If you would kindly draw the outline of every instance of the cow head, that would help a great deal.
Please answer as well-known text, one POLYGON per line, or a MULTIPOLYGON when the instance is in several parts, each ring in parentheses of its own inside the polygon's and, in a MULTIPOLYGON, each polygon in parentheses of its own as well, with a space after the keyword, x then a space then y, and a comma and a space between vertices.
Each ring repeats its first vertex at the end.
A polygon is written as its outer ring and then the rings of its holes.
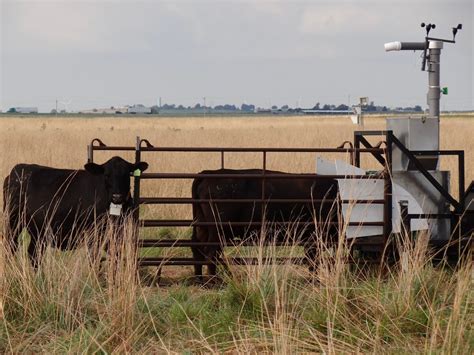
POLYGON ((141 162, 134 164, 130 163, 119 157, 113 157, 105 163, 100 165, 93 163, 88 163, 84 165, 85 170, 94 175, 103 175, 108 196, 111 202, 115 204, 123 204, 128 202, 130 194, 130 177, 131 173, 137 170, 144 171, 148 168, 148 164, 145 162, 141 162))

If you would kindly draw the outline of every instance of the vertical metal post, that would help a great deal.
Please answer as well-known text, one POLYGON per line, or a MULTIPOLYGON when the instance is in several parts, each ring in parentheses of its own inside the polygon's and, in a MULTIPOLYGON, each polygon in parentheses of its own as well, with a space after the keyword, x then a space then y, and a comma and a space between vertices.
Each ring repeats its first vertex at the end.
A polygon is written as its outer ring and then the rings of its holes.
MULTIPOLYGON (((264 149, 263 154, 263 160, 262 179, 262 186, 261 191, 262 189, 261 202, 261 224, 262 222, 261 229, 261 233, 264 233, 265 213, 265 184, 266 178, 265 180, 266 172, 266 153, 267 153, 264 149)), ((264 237, 264 235, 261 236, 264 237)))
MULTIPOLYGON (((133 216, 136 222, 138 222, 139 218, 140 194, 140 176, 136 176, 139 175, 134 173, 134 182, 133 201, 133 205, 134 209, 133 216)), ((136 136, 135 158, 135 164, 138 164, 141 160, 141 142, 140 137, 136 136)))
POLYGON ((360 147, 360 143, 359 134, 356 132, 354 132, 354 144, 353 161, 355 166, 360 168, 360 150, 359 152, 360 147))
POLYGON ((88 157, 87 161, 88 163, 92 163, 93 161, 93 148, 92 144, 87 146, 88 157))
MULTIPOLYGON (((427 101, 429 112, 427 120, 431 121, 428 126, 433 135, 431 145, 434 146, 434 150, 439 150, 440 138, 440 99, 441 95, 440 84, 440 57, 444 42, 449 42, 454 43, 454 37, 452 41, 440 39, 430 38, 427 36, 424 42, 394 42, 385 44, 385 51, 400 50, 424 50, 423 59, 422 71, 425 71, 425 63, 428 63, 427 73, 428 71, 428 86, 427 101)), ((431 165, 435 164, 437 171, 439 164, 439 158, 436 154, 432 156, 425 156, 426 161, 431 165)), ((429 23, 427 30, 427 35, 432 27, 429 23)))
POLYGON ((221 154, 221 169, 224 169, 224 162, 225 164, 224 156, 224 152, 222 149, 221 154))
POLYGON ((384 254, 387 249, 390 236, 392 232, 392 137, 393 131, 386 131, 386 143, 387 141, 386 150, 386 163, 384 181, 384 216, 383 239, 383 246, 384 254))
POLYGON ((403 227, 404 228, 400 231, 406 233, 408 237, 410 237, 411 231, 411 219, 407 217, 409 213, 408 208, 408 201, 406 200, 400 200, 399 203, 400 210, 401 222, 403 227))
POLYGON ((458 154, 458 158, 459 188, 459 203, 462 208, 465 208, 465 202, 464 204, 465 194, 465 168, 464 151, 460 151, 458 154))
POLYGON ((429 41, 428 71, 429 75, 429 85, 427 97, 427 103, 429 107, 429 117, 433 118, 437 118, 439 124, 440 106, 440 58, 441 50, 443 47, 443 43, 439 41, 429 41))
MULTIPOLYGON (((440 60, 441 50, 443 47, 443 42, 437 41, 429 41, 428 58, 428 84, 429 84, 427 96, 427 102, 429 110, 429 118, 435 120, 436 120, 437 137, 436 138, 436 149, 440 149, 440 99, 441 95, 440 80, 440 60)), ((436 161, 436 169, 439 170, 439 157, 433 156, 436 161)))

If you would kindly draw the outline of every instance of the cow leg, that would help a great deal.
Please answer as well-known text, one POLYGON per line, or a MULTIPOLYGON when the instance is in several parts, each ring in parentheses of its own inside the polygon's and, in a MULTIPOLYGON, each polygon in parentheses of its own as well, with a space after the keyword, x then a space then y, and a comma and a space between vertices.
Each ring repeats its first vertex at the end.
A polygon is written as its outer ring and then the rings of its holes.
MULTIPOLYGON (((217 274, 217 260, 221 257, 222 253, 223 250, 221 246, 210 246, 207 250, 207 255, 211 262, 208 266, 208 273, 211 279, 215 278, 217 274)), ((211 241, 216 241, 216 242, 220 240, 219 237, 218 232, 216 228, 211 228, 209 239, 211 241)))
POLYGON ((212 263, 208 265, 208 270, 209 276, 214 277, 217 275, 217 261, 220 257, 222 253, 222 248, 216 247, 210 247, 209 250, 209 256, 212 263))
MULTIPOLYGON (((217 271, 217 264, 216 260, 220 255, 222 251, 221 247, 212 246, 202 247, 197 246, 192 248, 194 258, 197 262, 201 261, 209 260, 210 264, 208 266, 208 275, 212 278, 216 277, 217 271)), ((193 231, 193 241, 197 242, 208 241, 213 242, 219 240, 216 228, 207 228, 195 227, 193 231)), ((195 264, 195 276, 197 282, 203 282, 202 263, 198 263, 200 264, 195 264)))
POLYGON ((85 241, 87 257, 90 269, 95 272, 97 276, 101 275, 102 268, 102 264, 105 258, 102 258, 104 250, 106 250, 105 239, 106 230, 103 223, 100 223, 100 221, 90 221, 89 224, 91 225, 90 229, 84 229, 85 236, 86 240, 85 241))
MULTIPOLYGON (((194 271, 195 281, 198 283, 203 283, 203 267, 202 263, 205 259, 205 255, 206 255, 204 247, 196 246, 191 246, 193 257, 196 262, 194 265, 194 271)), ((207 240, 207 234, 204 229, 205 228, 199 227, 193 227, 192 242, 196 243, 207 240)))
POLYGON ((318 254, 317 247, 315 246, 307 246, 309 247, 305 247, 305 257, 309 267, 309 272, 312 273, 316 271, 317 269, 317 260, 318 254))
POLYGON ((191 249, 192 249, 193 257, 196 262, 199 262, 199 265, 198 263, 194 264, 194 274, 195 278, 198 283, 202 283, 203 281, 203 266, 200 262, 206 260, 205 259, 204 254, 202 248, 193 246, 191 249))
POLYGON ((308 267, 310 273, 314 273, 317 269, 319 262, 319 251, 321 247, 321 242, 318 238, 316 232, 312 232, 309 236, 308 234, 305 243, 306 243, 304 247, 305 257, 308 267))
POLYGON ((30 235, 30 242, 28 248, 28 253, 32 266, 34 270, 37 270, 40 264, 41 258, 43 255, 46 248, 46 244, 42 241, 39 240, 39 233, 36 231, 28 227, 28 231, 30 235))
POLYGON ((18 248, 19 238, 19 234, 23 228, 20 225, 18 215, 13 212, 8 218, 8 222, 5 228, 5 239, 4 237, 6 251, 10 253, 11 256, 15 255, 18 248))
POLYGON ((87 244, 87 249, 89 265, 93 268, 98 264, 100 269, 100 258, 102 250, 101 247, 101 243, 100 241, 98 242, 94 240, 89 240, 87 244))

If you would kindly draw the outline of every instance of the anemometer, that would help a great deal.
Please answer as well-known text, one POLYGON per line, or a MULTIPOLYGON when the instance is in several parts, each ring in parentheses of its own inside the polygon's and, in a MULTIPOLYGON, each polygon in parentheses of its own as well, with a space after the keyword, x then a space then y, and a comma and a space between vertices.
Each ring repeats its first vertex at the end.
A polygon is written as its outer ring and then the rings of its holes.
POLYGON ((452 28, 452 40, 432 37, 429 36, 430 31, 436 29, 436 25, 432 23, 425 24, 424 21, 420 26, 426 30, 425 42, 391 42, 385 44, 385 51, 416 50, 423 50, 423 58, 421 70, 429 72, 429 85, 427 97, 427 101, 429 109, 429 118, 437 118, 439 121, 440 93, 448 94, 448 87, 440 89, 440 59, 441 51, 443 48, 443 43, 455 43, 455 39, 458 31, 462 29, 462 24, 458 24, 457 26, 452 28))

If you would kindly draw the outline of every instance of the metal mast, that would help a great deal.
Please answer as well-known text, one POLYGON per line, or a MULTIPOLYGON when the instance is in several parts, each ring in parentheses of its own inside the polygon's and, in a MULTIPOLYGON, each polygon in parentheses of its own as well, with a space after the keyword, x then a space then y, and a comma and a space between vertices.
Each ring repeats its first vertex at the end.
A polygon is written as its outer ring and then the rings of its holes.
MULTIPOLYGON (((440 108, 440 99, 441 93, 448 94, 447 88, 440 89, 440 63, 441 51, 443 48, 443 43, 455 43, 455 38, 458 31, 462 29, 462 24, 458 24, 457 26, 452 28, 452 32, 453 36, 452 40, 443 39, 439 38, 429 37, 429 32, 437 26, 434 24, 430 24, 421 23, 421 27, 426 29, 425 42, 391 42, 385 44, 385 51, 415 50, 419 50, 423 51, 423 61, 421 71, 428 71, 428 90, 427 94, 428 114, 427 121, 434 122, 425 126, 427 133, 430 133, 432 140, 436 136, 436 142, 431 142, 433 150, 439 150, 439 130, 440 108)), ((437 165, 437 159, 435 159, 434 164, 428 164, 432 169, 437 165)))

